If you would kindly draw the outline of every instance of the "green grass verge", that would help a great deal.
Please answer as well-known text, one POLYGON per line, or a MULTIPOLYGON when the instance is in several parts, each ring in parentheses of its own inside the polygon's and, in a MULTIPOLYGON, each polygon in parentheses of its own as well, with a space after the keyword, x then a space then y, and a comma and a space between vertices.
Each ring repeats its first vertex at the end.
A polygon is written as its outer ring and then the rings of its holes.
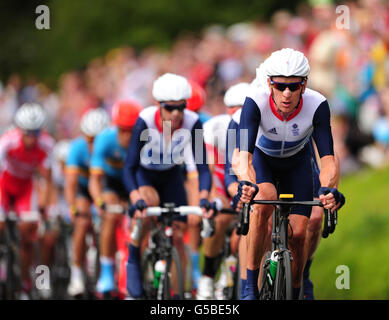
POLYGON ((389 167, 377 170, 367 169, 355 175, 343 178, 338 189, 346 195, 346 204, 339 213, 339 223, 334 234, 330 235, 327 239, 322 239, 314 259, 311 269, 311 278, 315 286, 314 291, 316 299, 389 299, 389 171, 389 167), (347 266, 349 273, 349 289, 341 287, 346 284, 344 271, 336 273, 338 266, 347 266))

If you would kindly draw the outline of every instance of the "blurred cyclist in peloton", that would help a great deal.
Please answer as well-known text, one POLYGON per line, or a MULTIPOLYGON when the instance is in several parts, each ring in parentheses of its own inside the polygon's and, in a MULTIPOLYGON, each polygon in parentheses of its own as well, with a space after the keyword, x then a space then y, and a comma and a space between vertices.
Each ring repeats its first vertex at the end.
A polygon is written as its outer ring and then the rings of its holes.
POLYGON ((93 152, 90 163, 90 171, 89 190, 100 215, 102 220, 100 239, 100 256, 101 270, 99 279, 97 285, 97 291, 103 294, 115 291, 116 287, 114 275, 115 275, 115 254, 116 250, 115 235, 116 227, 123 222, 124 215, 112 213, 106 210, 106 205, 122 205, 124 209, 128 202, 128 195, 122 179, 124 161, 129 145, 135 123, 142 108, 140 104, 132 100, 125 100, 115 103, 112 109, 112 121, 114 126, 106 129, 96 136, 93 147, 93 152))
POLYGON ((16 127, 4 133, 0 139, 0 160, 2 164, 0 180, 0 232, 2 236, 5 226, 4 219, 12 209, 20 219, 18 225, 20 233, 20 252, 22 287, 21 298, 31 298, 32 281, 30 275, 30 268, 33 264, 34 254, 33 246, 37 239, 37 232, 39 213, 45 218, 45 212, 49 202, 51 179, 52 153, 55 141, 48 133, 43 130, 46 117, 45 113, 40 105, 34 103, 30 104, 26 103, 17 110, 14 120, 16 127), (37 184, 34 175, 38 169, 44 181, 41 191, 46 195, 41 206, 38 205, 37 184))
MULTIPOLYGON (((135 218, 145 218, 145 207, 150 206, 158 206, 170 201, 178 206, 187 204, 185 188, 180 166, 188 153, 195 155, 197 170, 199 174, 200 205, 203 209, 204 217, 210 217, 213 213, 206 210, 210 205, 208 198, 211 185, 211 177, 206 160, 206 154, 202 137, 202 125, 197 114, 186 109, 186 101, 191 95, 191 88, 188 82, 184 77, 170 73, 166 73, 154 81, 152 93, 157 105, 149 107, 142 111, 135 126, 130 147, 127 154, 124 175, 127 188, 132 203, 135 218)), ((144 222, 140 239, 131 242, 127 267, 127 289, 132 298, 140 298, 143 293, 140 265, 140 244, 145 237, 147 228, 144 222)), ((185 256, 182 235, 186 218, 179 217, 174 223, 173 242, 178 251, 185 271, 185 256)))
POLYGON ((73 264, 71 270, 71 277, 67 292, 71 296, 77 296, 83 294, 85 290, 85 286, 82 269, 85 259, 86 247, 85 238, 92 225, 92 215, 91 206, 93 202, 88 189, 90 160, 93 149, 93 143, 96 135, 110 125, 110 118, 108 114, 104 109, 99 108, 87 111, 83 116, 80 123, 80 127, 82 134, 71 142, 69 153, 66 163, 65 190, 66 199, 69 205, 72 220, 74 224, 73 237, 73 264))
MULTIPOLYGON (((188 223, 191 267, 192 273, 192 289, 197 291, 198 281, 201 276, 199 248, 201 241, 200 235, 202 219, 196 215, 189 215, 187 219, 188 223)), ((193 166, 193 161, 188 161, 186 160, 183 166, 185 177, 185 187, 188 199, 188 205, 195 206, 199 203, 199 178, 197 169, 195 163, 193 166)), ((193 81, 188 80, 191 87, 191 95, 187 102, 186 108, 189 110, 197 113, 202 124, 211 118, 209 115, 201 111, 206 102, 206 92, 200 85, 193 81)))
MULTIPOLYGON (((204 123, 204 139, 206 146, 209 166, 212 173, 213 181, 211 193, 211 199, 218 199, 224 208, 229 207, 231 197, 235 195, 237 188, 238 181, 234 189, 230 184, 225 188, 225 175, 227 174, 225 165, 227 162, 226 144, 227 130, 233 115, 240 110, 246 97, 249 85, 248 83, 239 83, 230 87, 226 92, 224 96, 224 103, 226 107, 227 114, 219 115, 213 117, 204 123), (228 187, 234 191, 230 195, 228 187)), ((233 215, 227 215, 221 214, 215 217, 215 229, 213 237, 203 239, 204 264, 203 275, 199 280, 197 298, 202 300, 209 299, 215 299, 214 290, 214 278, 219 268, 221 260, 221 253, 225 238, 225 233, 233 219, 233 215)), ((236 254, 237 248, 237 243, 239 239, 234 231, 232 235, 231 244, 233 250, 236 254)), ((225 286, 225 275, 222 274, 217 284, 217 287, 225 286)), ((236 263, 235 257, 229 256, 230 263, 236 263)))

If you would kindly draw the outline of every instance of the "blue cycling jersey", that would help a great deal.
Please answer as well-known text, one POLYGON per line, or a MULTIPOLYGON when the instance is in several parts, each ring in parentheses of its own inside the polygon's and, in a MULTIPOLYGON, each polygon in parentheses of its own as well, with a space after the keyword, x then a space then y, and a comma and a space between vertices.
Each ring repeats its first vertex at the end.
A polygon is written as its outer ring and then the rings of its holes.
POLYGON ((78 183, 84 187, 88 188, 89 170, 90 158, 91 156, 87 142, 83 136, 80 136, 72 141, 69 148, 69 152, 66 163, 66 171, 75 170, 78 174, 78 183))
POLYGON ((90 168, 91 172, 100 172, 110 177, 121 180, 123 176, 123 169, 124 161, 127 151, 127 149, 121 146, 118 141, 118 131, 117 127, 109 127, 96 136, 94 142, 93 148, 93 152, 90 163, 90 168))

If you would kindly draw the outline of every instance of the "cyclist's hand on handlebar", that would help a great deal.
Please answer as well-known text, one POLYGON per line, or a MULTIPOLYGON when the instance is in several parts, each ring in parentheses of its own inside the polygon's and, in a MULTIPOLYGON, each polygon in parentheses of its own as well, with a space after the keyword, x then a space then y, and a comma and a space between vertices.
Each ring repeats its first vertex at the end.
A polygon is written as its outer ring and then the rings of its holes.
POLYGON ((147 213, 146 212, 146 208, 148 207, 146 203, 143 199, 138 199, 134 205, 129 206, 128 212, 130 216, 130 217, 141 218, 145 218, 147 213))
POLYGON ((95 205, 99 215, 101 216, 105 213, 106 205, 103 199, 99 197, 100 198, 96 198, 94 202, 95 205))
POLYGON ((201 198, 203 199, 200 199, 200 204, 198 205, 202 208, 203 218, 209 219, 213 217, 215 213, 215 206, 208 201, 209 200, 205 198, 201 198))
POLYGON ((333 212, 341 207, 345 202, 345 198, 343 194, 339 192, 336 188, 321 187, 318 192, 319 196, 319 200, 323 203, 325 209, 330 209, 332 213, 333 212))
POLYGON ((254 183, 250 183, 252 182, 241 180, 238 187, 238 195, 240 195, 240 201, 244 203, 250 203, 254 198, 258 192, 259 190, 258 186, 254 183))
POLYGON ((345 196, 340 192, 338 190, 339 194, 339 203, 338 201, 335 207, 335 210, 339 210, 345 203, 346 199, 345 201, 345 196))

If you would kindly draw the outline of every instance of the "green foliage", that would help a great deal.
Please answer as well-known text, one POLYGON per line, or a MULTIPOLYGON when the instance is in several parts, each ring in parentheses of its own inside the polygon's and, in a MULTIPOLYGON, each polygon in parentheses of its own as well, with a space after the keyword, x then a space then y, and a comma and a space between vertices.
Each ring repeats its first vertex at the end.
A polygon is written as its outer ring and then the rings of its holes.
POLYGON ((339 188, 346 196, 346 204, 339 213, 339 223, 334 234, 330 235, 327 239, 322 239, 311 268, 311 277, 314 283, 315 294, 317 299, 389 299, 389 283, 387 279, 389 268, 389 252, 387 248, 389 241, 389 208, 388 204, 389 186, 388 182, 389 168, 377 170, 366 170, 356 175, 345 178, 341 181, 339 188), (347 265, 350 270, 350 289, 337 290, 335 283, 340 274, 336 274, 337 265, 347 265))
POLYGON ((68 70, 83 68, 86 63, 95 57, 103 55, 110 49, 125 45, 140 49, 150 46, 169 48, 175 38, 184 32, 199 32, 205 26, 216 23, 227 25, 238 22, 253 20, 267 20, 276 9, 282 8, 294 10, 299 2, 303 0, 293 2, 282 0, 277 1, 265 0, 148 0, 144 1, 130 0, 105 1, 101 0, 49 0, 35 1, 13 0, 15 1, 3 1, 0 7, 0 15, 3 27, 0 31, 0 40, 4 49, 0 53, 0 76, 4 81, 11 73, 32 74, 44 80, 54 82, 60 74, 68 70), (50 30, 36 30, 35 19, 39 16, 34 12, 38 4, 46 4, 50 10, 50 30))

